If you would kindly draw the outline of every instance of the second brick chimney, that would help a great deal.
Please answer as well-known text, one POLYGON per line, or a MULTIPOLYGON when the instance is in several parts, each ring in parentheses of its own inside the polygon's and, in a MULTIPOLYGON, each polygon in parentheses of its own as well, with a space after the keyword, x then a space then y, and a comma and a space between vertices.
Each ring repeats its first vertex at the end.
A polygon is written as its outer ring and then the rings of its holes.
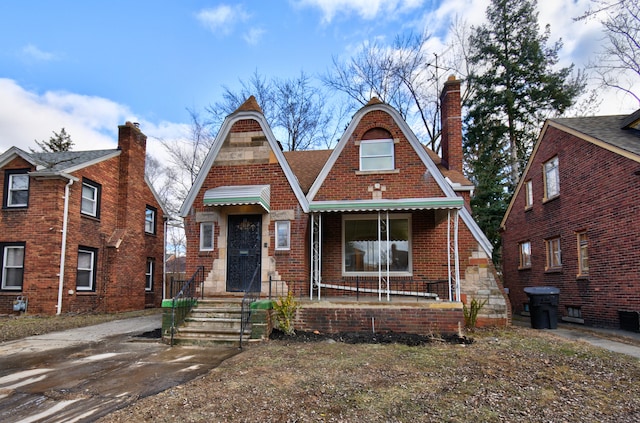
POLYGON ((462 172, 463 168, 462 139, 461 93, 460 95, 461 81, 456 79, 454 75, 450 75, 445 83, 440 97, 441 109, 441 147, 443 164, 450 170, 456 170, 462 172))

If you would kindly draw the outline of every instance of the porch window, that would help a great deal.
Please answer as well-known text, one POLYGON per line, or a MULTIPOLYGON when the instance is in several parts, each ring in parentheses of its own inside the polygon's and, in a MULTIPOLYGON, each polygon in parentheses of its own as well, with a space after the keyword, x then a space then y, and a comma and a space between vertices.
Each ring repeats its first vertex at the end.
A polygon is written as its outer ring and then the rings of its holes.
POLYGON ((530 241, 526 241, 519 244, 519 254, 520 258, 519 263, 519 268, 522 269, 531 268, 531 245, 530 241))
POLYGON ((202 222, 200 225, 200 251, 212 251, 214 248, 214 222, 202 222))
POLYGON ((588 247, 588 241, 587 234, 584 230, 583 232, 577 232, 578 266, 578 276, 587 276, 589 273, 588 247))
POLYGON ((390 215, 388 229, 384 227, 387 219, 378 219, 377 215, 351 215, 343 217, 343 270, 346 275, 378 275, 379 270, 386 272, 388 266, 390 273, 408 275, 411 271, 411 264, 410 215, 390 215))
POLYGON ((369 171, 394 170, 394 141, 391 139, 380 139, 378 140, 362 140, 360 144, 360 171, 369 171))
POLYGON ((556 197, 560 194, 559 177, 559 167, 558 158, 557 156, 544 163, 545 201, 556 197))
POLYGON ((95 290, 97 255, 97 250, 89 247, 80 247, 78 251, 77 277, 76 286, 77 291, 90 291, 95 290))
POLYGON ((276 250, 290 250, 290 221, 275 221, 276 237, 276 250))
POLYGON ((24 257, 25 243, 8 243, 6 244, 2 244, 2 284, 1 286, 3 290, 22 290, 24 270, 24 257))
POLYGON ((546 248, 546 270, 557 270, 562 267, 561 254, 560 241, 560 237, 545 240, 546 248))

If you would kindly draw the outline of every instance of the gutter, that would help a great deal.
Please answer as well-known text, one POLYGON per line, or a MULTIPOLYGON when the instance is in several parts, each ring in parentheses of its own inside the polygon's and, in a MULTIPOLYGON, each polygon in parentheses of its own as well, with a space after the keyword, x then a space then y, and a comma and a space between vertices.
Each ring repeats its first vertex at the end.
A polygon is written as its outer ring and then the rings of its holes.
POLYGON ((61 254, 59 272, 59 279, 58 296, 56 310, 57 308, 56 315, 60 315, 62 308, 62 302, 64 279, 65 265, 68 224, 69 200, 69 194, 71 186, 77 178, 67 174, 60 174, 68 179, 68 182, 65 187, 64 202, 62 233, 61 254))

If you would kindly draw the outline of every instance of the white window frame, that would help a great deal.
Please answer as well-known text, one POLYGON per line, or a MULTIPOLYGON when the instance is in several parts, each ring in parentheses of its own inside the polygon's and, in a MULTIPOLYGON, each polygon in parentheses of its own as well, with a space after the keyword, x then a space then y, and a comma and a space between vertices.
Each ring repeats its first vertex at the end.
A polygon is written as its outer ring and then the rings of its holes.
POLYGON ((559 161, 557 155, 551 159, 544 163, 544 176, 545 196, 545 200, 549 200, 558 197, 560 194, 559 165, 559 161))
POLYGON ((290 233, 291 221, 275 221, 275 249, 280 251, 285 250, 290 250, 290 233))
POLYGON ((520 243, 519 244, 519 268, 524 269, 531 268, 531 241, 525 241, 520 243))
POLYGON ((94 217, 98 217, 98 207, 99 203, 100 187, 93 183, 87 181, 83 181, 81 195, 82 199, 81 204, 81 213, 90 216, 94 217), (85 188, 89 189, 94 195, 93 199, 85 196, 85 188), (85 208, 85 203, 91 206, 91 209, 85 208))
POLYGON ((360 171, 387 171, 395 169, 395 143, 393 139, 378 139, 374 140, 364 140, 360 141, 360 160, 359 167, 360 171), (390 151, 383 154, 375 154, 367 152, 367 148, 380 144, 385 144, 389 146, 390 151), (375 162, 378 159, 383 159, 387 157, 389 162, 387 166, 382 166, 378 167, 367 163, 371 161, 375 162))
POLYGON ((76 291, 93 291, 95 288, 95 277, 96 257, 97 251, 87 248, 82 248, 82 247, 78 249, 77 278, 76 276, 76 291), (89 286, 82 286, 78 285, 78 275, 80 271, 89 273, 89 286), (80 254, 88 254, 90 257, 90 267, 86 268, 80 268, 80 254))
POLYGON ((588 245, 588 237, 586 231, 581 231, 576 233, 577 241, 578 270, 578 276, 585 276, 589 275, 588 245))
POLYGON ((215 246, 214 243, 214 233, 215 229, 214 222, 200 222, 200 251, 213 251, 215 246), (210 232, 211 234, 209 238, 205 233, 207 227, 211 227, 210 232), (208 240, 210 242, 204 242, 208 240))
POLYGON ((534 200, 533 195, 533 191, 532 182, 533 181, 529 180, 525 182, 525 209, 529 209, 532 208, 534 200))
POLYGON ((24 245, 4 245, 2 253, 3 254, 2 269, 2 290, 12 290, 21 291, 23 287, 24 279, 24 267, 25 249, 24 245), (22 274, 21 279, 19 285, 8 285, 7 282, 8 276, 7 274, 9 269, 22 269, 22 274), (22 250, 22 261, 20 265, 8 265, 8 260, 9 250, 22 250))
POLYGON ((156 234, 156 209, 150 206, 146 206, 145 213, 145 233, 150 234, 156 234))
POLYGON ((546 270, 557 270, 562 268, 562 259, 560 237, 553 237, 545 240, 546 254, 546 270))
MULTIPOLYGON (((354 215, 342 215, 341 253, 342 276, 379 276, 379 270, 367 270, 363 271, 353 270, 347 270, 347 244, 345 239, 346 233, 346 221, 369 220, 378 221, 378 214, 356 214, 354 215)), ((408 245, 407 256, 407 266, 406 270, 389 270, 389 274, 395 276, 413 276, 412 263, 412 215, 407 213, 389 214, 389 215, 389 225, 394 220, 406 220, 408 226, 407 241, 408 245)), ((378 266, 382 271, 386 273, 386 266, 379 264, 378 266)), ((395 243, 391 239, 390 244, 395 243)), ((380 241, 385 242, 386 238, 380 241)), ((387 248, 391 249, 391 245, 387 248)))
POLYGON ((145 291, 149 292, 152 291, 153 287, 153 282, 154 262, 152 259, 148 258, 146 262, 146 266, 145 277, 146 275, 145 291))
POLYGON ((13 173, 8 175, 7 196, 7 207, 28 207, 29 178, 28 173, 13 173), (13 192, 20 192, 25 190, 27 193, 27 199, 25 203, 19 202, 13 202, 13 192), (26 179, 26 189, 14 189, 14 182, 18 177, 26 179))

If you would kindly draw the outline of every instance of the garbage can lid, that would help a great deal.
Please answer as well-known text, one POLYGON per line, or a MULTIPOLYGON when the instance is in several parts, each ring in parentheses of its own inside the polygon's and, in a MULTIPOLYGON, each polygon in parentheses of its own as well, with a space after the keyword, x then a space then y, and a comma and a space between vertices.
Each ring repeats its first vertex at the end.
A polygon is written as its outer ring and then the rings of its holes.
POLYGON ((552 295, 559 294, 560 290, 559 289, 555 287, 546 286, 542 286, 540 287, 528 287, 524 288, 524 292, 529 295, 552 295))

